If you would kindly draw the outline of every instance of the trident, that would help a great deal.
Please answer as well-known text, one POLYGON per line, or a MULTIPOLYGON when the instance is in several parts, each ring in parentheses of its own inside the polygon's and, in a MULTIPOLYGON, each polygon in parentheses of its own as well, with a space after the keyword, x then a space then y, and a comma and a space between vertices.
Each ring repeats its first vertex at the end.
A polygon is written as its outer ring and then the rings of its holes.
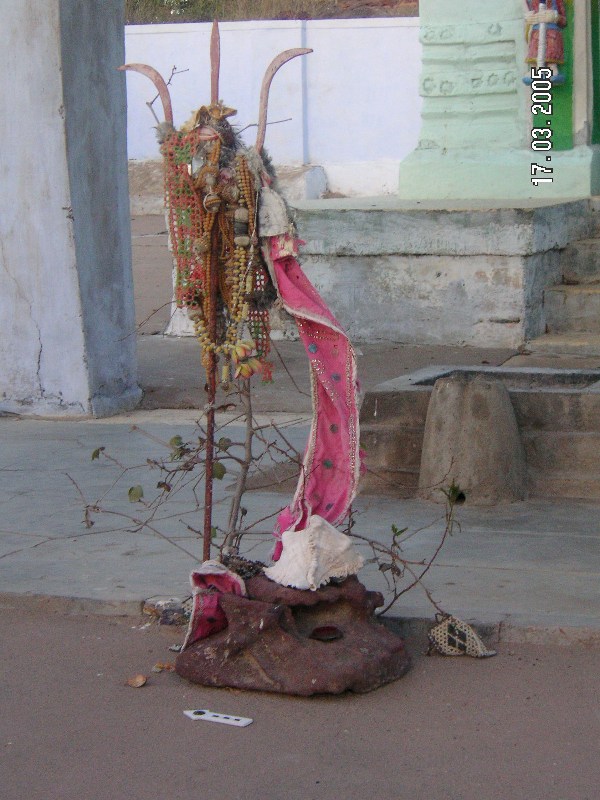
MULTIPOLYGON (((262 82, 259 103, 258 126, 255 148, 259 153, 263 150, 266 130, 269 91, 273 79, 278 70, 286 63, 296 57, 314 52, 309 48, 293 48, 285 51, 276 56, 267 68, 262 82)), ((173 125, 173 116, 171 99, 167 85, 163 78, 157 70, 145 64, 131 63, 118 67, 119 71, 129 70, 138 72, 149 78, 157 89, 163 108, 165 120, 168 124, 173 125)), ((220 47, 220 36, 218 23, 216 19, 212 25, 210 49, 211 75, 211 104, 216 104, 219 100, 220 47)))
MULTIPOLYGON (((217 356, 214 350, 209 350, 206 367, 208 400, 207 407, 205 477, 205 494, 203 540, 203 561, 209 560, 212 534, 213 477, 215 447, 215 411, 217 356)), ((285 51, 276 56, 267 68, 261 86, 256 142, 255 149, 259 154, 263 151, 267 122, 267 114, 269 91, 274 76, 283 65, 295 57, 311 53, 313 49, 305 48, 294 48, 285 51)), ((145 64, 131 63, 118 67, 119 70, 129 70, 138 72, 149 78, 156 88, 162 105, 165 123, 173 128, 173 115, 171 99, 166 82, 157 70, 145 64)), ((220 40, 218 21, 215 20, 212 27, 210 47, 211 79, 211 104, 219 104, 220 40)), ((211 319, 207 319, 207 328, 213 342, 216 337, 216 303, 218 283, 216 270, 211 270, 211 277, 209 289, 212 309, 211 319)))

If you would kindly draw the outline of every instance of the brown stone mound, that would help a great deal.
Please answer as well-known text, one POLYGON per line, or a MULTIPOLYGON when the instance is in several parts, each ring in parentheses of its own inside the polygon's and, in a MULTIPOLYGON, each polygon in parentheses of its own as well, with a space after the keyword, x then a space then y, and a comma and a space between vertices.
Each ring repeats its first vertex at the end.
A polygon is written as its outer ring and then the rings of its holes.
POLYGON ((384 603, 381 594, 369 591, 353 576, 339 584, 325 587, 314 592, 286 588, 261 575, 246 581, 248 597, 222 595, 221 605, 228 619, 228 628, 190 646, 177 657, 176 670, 180 676, 203 685, 258 690, 305 696, 322 693, 338 694, 345 691, 366 692, 403 676, 411 665, 402 640, 375 620, 372 612, 384 603))

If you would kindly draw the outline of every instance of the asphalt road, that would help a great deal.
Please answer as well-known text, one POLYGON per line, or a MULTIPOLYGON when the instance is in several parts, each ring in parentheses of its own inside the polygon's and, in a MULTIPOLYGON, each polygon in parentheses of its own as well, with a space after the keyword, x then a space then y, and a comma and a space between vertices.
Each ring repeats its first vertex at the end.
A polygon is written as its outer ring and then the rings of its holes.
POLYGON ((403 800, 597 800, 600 775, 599 649, 504 645, 496 658, 482 661, 422 656, 423 642, 410 642, 415 667, 404 679, 370 694, 304 699, 193 686, 171 672, 151 673, 154 663, 174 660, 167 646, 181 640, 181 629, 145 625, 143 619, 72 616, 50 611, 26 611, 4 606, 0 615, 3 671, 0 718, 2 800, 285 800, 403 800), (237 728, 185 718, 183 709, 202 708, 254 718, 249 728, 237 728), (125 684, 136 672, 150 675, 146 687, 134 689, 125 684))

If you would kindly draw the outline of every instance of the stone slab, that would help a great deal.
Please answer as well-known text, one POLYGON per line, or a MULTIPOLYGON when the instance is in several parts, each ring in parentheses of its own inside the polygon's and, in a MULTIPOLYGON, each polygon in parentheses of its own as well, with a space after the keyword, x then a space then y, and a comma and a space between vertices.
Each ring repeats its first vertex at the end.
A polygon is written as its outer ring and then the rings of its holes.
MULTIPOLYGON (((522 257, 490 256, 390 255, 343 255, 336 253, 324 257, 306 253, 301 262, 307 276, 326 300, 351 337, 359 342, 379 338, 394 339, 407 342, 447 343, 473 345, 485 341, 496 347, 516 347, 524 340, 528 323, 525 306, 525 275, 529 270, 528 259, 522 257), (456 313, 455 308, 461 308, 461 314, 456 313)), ((543 297, 540 292, 529 316, 536 316, 543 297)), ((543 331, 539 322, 533 327, 536 334, 543 331)), ((366 237, 377 234, 364 231, 366 237)))
POLYGON ((576 240, 590 236, 594 228, 595 211, 588 200, 558 201, 552 205, 530 201, 515 203, 480 200, 413 202, 387 198, 343 198, 295 203, 294 219, 304 244, 301 250, 302 262, 308 275, 351 335, 358 340, 376 337, 400 338, 404 341, 470 343, 485 341, 495 346, 516 346, 545 332, 544 290, 561 280, 560 250, 576 240))
POLYGON ((386 196, 371 198, 340 198, 296 203, 294 207, 295 222, 305 243, 303 252, 312 255, 491 255, 524 256, 566 246, 571 240, 585 238, 592 230, 590 202, 584 199, 561 202, 526 201, 513 202, 487 198, 472 198, 459 200, 413 201, 386 196))
POLYGON ((551 334, 570 333, 581 333, 591 335, 600 335, 600 284, 594 283, 583 283, 579 285, 558 285, 547 288, 544 293, 544 301, 546 325, 546 331, 551 334))

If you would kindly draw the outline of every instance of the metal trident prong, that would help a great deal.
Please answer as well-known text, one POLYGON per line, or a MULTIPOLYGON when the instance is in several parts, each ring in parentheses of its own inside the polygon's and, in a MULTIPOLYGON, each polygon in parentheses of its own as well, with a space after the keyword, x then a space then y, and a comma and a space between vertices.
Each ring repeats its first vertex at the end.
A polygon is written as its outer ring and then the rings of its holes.
MULTIPOLYGON (((263 150, 266 131, 269 91, 272 81, 276 73, 282 66, 293 58, 313 52, 311 48, 294 48, 285 51, 276 56, 267 68, 262 83, 259 102, 258 127, 255 147, 258 152, 263 150)), ((148 65, 136 63, 119 66, 118 70, 127 70, 136 71, 148 77, 154 84, 159 94, 162 104, 166 123, 173 125, 173 115, 170 94, 166 83, 158 71, 148 65)), ((219 21, 215 20, 212 27, 210 49, 211 73, 211 104, 216 105, 219 101, 220 45, 219 21)))
POLYGON ((219 102, 219 84, 220 62, 220 37, 218 21, 215 19, 212 26, 210 48, 211 76, 211 104, 214 105, 219 102))
POLYGON ((286 63, 293 58, 313 52, 311 48, 295 48, 284 51, 275 57, 267 69, 262 83, 259 104, 259 112, 257 136, 255 146, 256 150, 260 153, 263 149, 266 131, 268 102, 269 91, 272 80, 278 70, 286 63))
POLYGON ((128 70, 138 72, 149 78, 155 86, 159 94, 163 108, 165 121, 173 126, 173 114, 171 100, 167 85, 163 78, 157 70, 145 64, 135 63, 121 65, 117 70, 124 71, 128 70))

